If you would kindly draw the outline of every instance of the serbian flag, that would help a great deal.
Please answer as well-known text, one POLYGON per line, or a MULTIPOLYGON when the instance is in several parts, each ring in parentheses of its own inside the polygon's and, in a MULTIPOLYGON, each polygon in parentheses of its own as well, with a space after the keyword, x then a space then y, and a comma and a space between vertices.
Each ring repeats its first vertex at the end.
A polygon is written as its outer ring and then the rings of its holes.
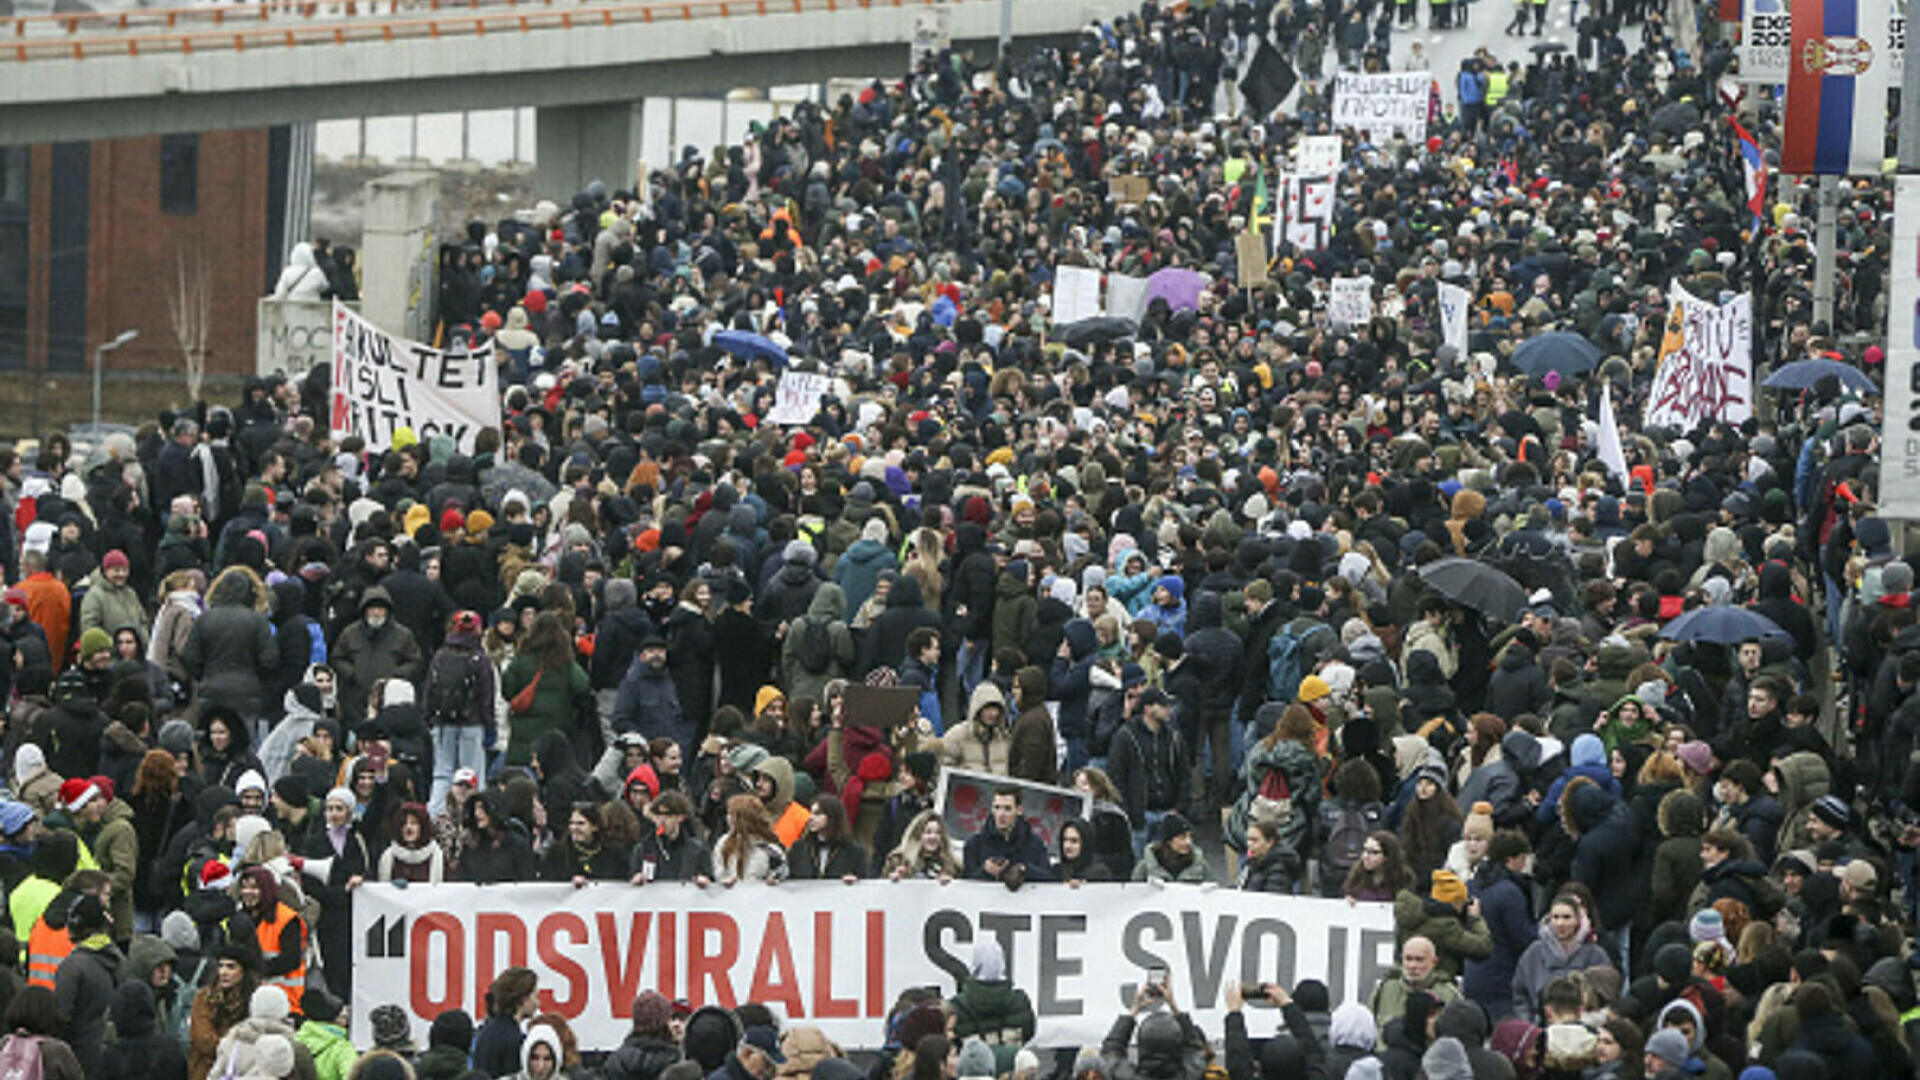
POLYGON ((1792 9, 1792 35, 1781 170, 1790 175, 1879 175, 1884 161, 1890 60, 1888 0, 1795 0, 1792 9))
POLYGON ((1754 137, 1735 119, 1728 117, 1738 138, 1743 170, 1745 195, 1752 218, 1752 226, 1757 236, 1764 214, 1768 174, 1763 155, 1754 137))

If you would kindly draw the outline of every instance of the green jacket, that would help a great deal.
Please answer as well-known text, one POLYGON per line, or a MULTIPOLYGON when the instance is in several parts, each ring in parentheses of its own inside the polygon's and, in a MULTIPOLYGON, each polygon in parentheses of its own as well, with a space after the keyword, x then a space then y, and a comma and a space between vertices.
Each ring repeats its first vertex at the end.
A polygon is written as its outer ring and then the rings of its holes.
POLYGON ((336 1025, 308 1020, 296 1030, 296 1039, 308 1049, 314 1060, 318 1080, 345 1080, 359 1058, 344 1029, 336 1025))
POLYGON ((954 1036, 961 1041, 970 1036, 977 1036, 994 1049, 997 1069, 1010 1069, 1014 1056, 1020 1047, 1033 1039, 1036 1029, 1036 1018, 1028 995, 1007 981, 983 981, 969 977, 962 984, 957 994, 950 1002, 954 1016, 954 1036))
MULTIPOLYGON (((551 729, 569 733, 573 730, 576 701, 591 695, 591 681, 577 662, 570 664, 566 673, 549 672, 542 676, 530 711, 509 716, 509 740, 506 752, 506 764, 523 766, 530 763, 532 746, 540 735, 551 729)), ((523 652, 509 664, 501 679, 502 697, 509 701, 532 681, 539 670, 539 660, 523 652)))

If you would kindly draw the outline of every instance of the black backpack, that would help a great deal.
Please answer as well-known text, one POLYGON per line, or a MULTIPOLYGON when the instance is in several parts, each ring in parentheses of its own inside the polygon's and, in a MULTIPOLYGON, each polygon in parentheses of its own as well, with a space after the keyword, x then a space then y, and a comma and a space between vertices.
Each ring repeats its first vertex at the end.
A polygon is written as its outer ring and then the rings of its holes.
POLYGON ((428 724, 435 726, 466 723, 471 715, 471 705, 480 683, 475 663, 476 655, 444 648, 435 655, 430 666, 423 704, 428 724))
POLYGON ((796 631, 800 634, 797 649, 797 658, 802 669, 811 674, 819 675, 827 672, 833 662, 832 625, 830 620, 813 616, 805 616, 800 621, 796 631))

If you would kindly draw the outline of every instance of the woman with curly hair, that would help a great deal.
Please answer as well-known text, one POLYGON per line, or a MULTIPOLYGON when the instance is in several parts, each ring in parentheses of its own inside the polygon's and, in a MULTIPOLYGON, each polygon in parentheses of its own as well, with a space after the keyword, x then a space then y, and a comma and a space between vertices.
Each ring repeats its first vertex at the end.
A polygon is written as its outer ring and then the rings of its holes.
POLYGON ((221 1041, 230 1030, 249 1017, 251 996, 259 984, 259 953, 247 943, 234 942, 224 946, 218 955, 213 982, 201 989, 194 999, 189 1025, 188 1080, 207 1080, 221 1041))
POLYGON ((377 881, 386 882, 400 880, 414 883, 437 884, 445 880, 447 858, 436 836, 433 823, 424 805, 417 803, 407 803, 398 808, 392 831, 393 839, 379 857, 377 881))
POLYGON ((1410 888, 1415 879, 1399 837, 1393 832, 1382 830, 1369 834, 1362 847, 1359 860, 1346 877, 1343 893, 1350 901, 1392 902, 1401 890, 1410 888))
POLYGON ((928 878, 946 882, 959 876, 962 868, 954 854, 952 840, 943 818, 937 809, 928 809, 917 815, 904 831, 899 845, 887 856, 883 870, 884 876, 895 881, 911 878, 928 878))

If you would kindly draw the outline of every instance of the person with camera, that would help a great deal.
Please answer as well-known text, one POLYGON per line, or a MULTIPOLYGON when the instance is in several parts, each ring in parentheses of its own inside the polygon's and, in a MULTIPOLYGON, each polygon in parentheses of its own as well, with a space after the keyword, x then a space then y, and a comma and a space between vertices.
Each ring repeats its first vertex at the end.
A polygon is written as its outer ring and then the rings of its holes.
POLYGON ((1273 983, 1228 983, 1222 992, 1228 1013, 1224 1025, 1226 1064, 1230 1080, 1328 1080, 1325 1068, 1326 1051, 1305 1013, 1284 987, 1273 983), (1265 1041, 1256 1054, 1248 1036, 1243 1006, 1249 1003, 1279 1008, 1283 1029, 1265 1041))
POLYGON ((1156 966, 1136 991, 1130 1011, 1116 1018, 1100 1048, 1102 1071, 1109 1080, 1201 1080, 1207 1068, 1207 1039, 1177 1006, 1165 968, 1156 966), (1130 1044, 1135 1052, 1129 1055, 1130 1044))

